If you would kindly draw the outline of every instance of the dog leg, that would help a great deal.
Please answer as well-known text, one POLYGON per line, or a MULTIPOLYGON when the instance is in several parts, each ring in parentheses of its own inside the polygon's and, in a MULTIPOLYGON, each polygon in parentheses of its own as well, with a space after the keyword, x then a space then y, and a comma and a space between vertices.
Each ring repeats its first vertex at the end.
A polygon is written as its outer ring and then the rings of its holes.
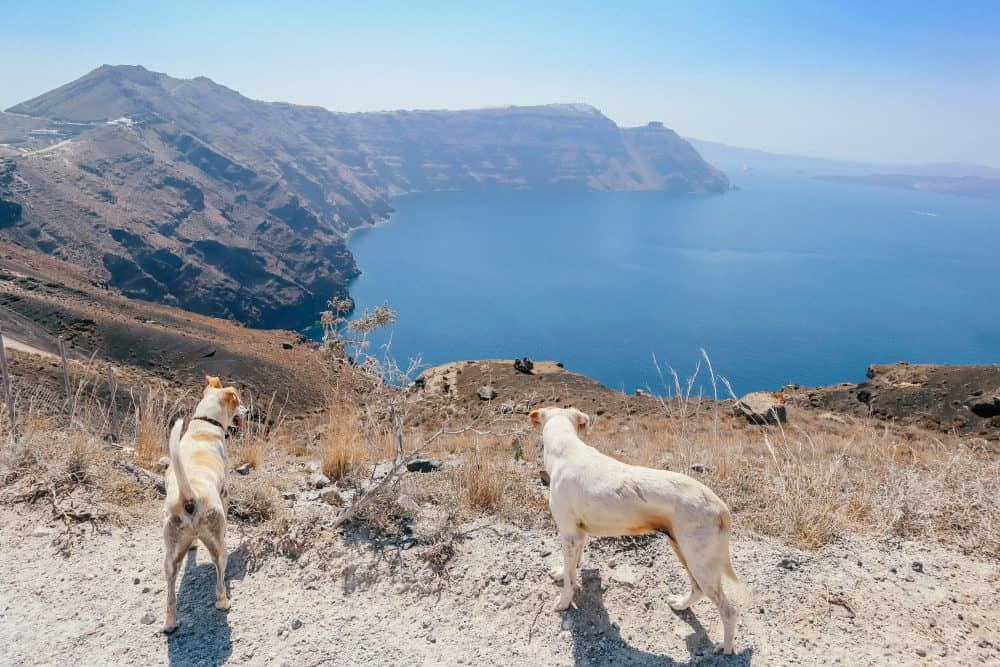
MULTIPOLYGON (((555 582, 562 582, 565 575, 565 571, 564 567, 549 570, 548 574, 555 582)), ((585 541, 585 536, 579 540, 574 558, 577 568, 580 566, 582 559, 582 552, 585 541)), ((574 586, 578 588, 578 584, 576 582, 576 572, 572 573, 574 586)))
POLYGON ((168 525, 165 531, 166 552, 164 564, 167 588, 167 606, 163 632, 170 633, 177 629, 176 612, 176 581, 181 563, 189 545, 177 542, 174 533, 168 525))
POLYGON ((716 646, 716 650, 726 654, 734 654, 734 637, 737 618, 737 612, 735 607, 727 598, 723 590, 721 579, 721 568, 715 563, 699 563, 698 565, 692 564, 692 574, 702 591, 716 606, 719 612, 723 626, 723 643, 716 646))
POLYGON ((585 535, 578 533, 561 535, 564 563, 562 580, 563 584, 563 589, 560 597, 554 608, 554 611, 563 611, 569 608, 572 603, 575 591, 576 577, 576 570, 582 551, 585 535))
POLYGON ((704 594, 689 571, 688 573, 691 589, 687 595, 677 595, 668 597, 667 601, 670 607, 677 611, 681 611, 687 609, 701 599, 704 594))
POLYGON ((688 608, 703 597, 703 593, 689 568, 685 557, 678 543, 673 537, 668 535, 669 543, 688 575, 690 581, 691 591, 686 595, 669 596, 668 603, 674 610, 680 611, 688 608))
POLYGON ((225 586, 225 575, 228 558, 224 543, 225 523, 221 522, 213 527, 212 532, 205 533, 201 538, 211 555, 217 571, 216 590, 216 608, 227 611, 230 607, 225 586))

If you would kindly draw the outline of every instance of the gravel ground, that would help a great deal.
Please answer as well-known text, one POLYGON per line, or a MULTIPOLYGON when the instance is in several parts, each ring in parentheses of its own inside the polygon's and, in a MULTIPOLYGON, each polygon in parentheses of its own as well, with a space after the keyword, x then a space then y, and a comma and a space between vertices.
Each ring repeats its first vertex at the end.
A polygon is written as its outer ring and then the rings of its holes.
POLYGON ((735 567, 753 590, 737 632, 737 656, 716 656, 711 650, 721 631, 715 607, 704 599, 687 612, 675 613, 665 604, 667 595, 681 591, 687 579, 663 540, 591 541, 585 550, 581 591, 574 608, 562 615, 550 611, 559 593, 545 572, 559 560, 555 535, 482 520, 467 526, 444 576, 436 575, 418 555, 420 550, 374 549, 370 542, 342 537, 322 556, 308 549, 297 562, 274 556, 251 574, 247 569, 247 545, 231 526, 228 580, 233 608, 226 614, 213 608, 213 567, 204 549, 189 553, 179 590, 179 630, 169 637, 160 633, 165 601, 159 524, 153 517, 132 529, 88 534, 69 557, 60 556, 49 544, 61 528, 37 508, 0 509, 0 663, 14 665, 248 664, 269 665, 674 664, 1000 664, 998 564, 934 545, 858 538, 814 552, 800 552, 774 540, 740 537, 733 545, 735 567))

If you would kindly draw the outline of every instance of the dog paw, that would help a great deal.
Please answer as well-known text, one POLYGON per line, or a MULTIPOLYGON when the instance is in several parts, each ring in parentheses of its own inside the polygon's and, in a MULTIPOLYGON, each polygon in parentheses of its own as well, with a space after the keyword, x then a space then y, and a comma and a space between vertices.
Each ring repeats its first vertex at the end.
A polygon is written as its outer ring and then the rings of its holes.
POLYGON ((163 634, 171 634, 177 629, 178 625, 176 622, 172 624, 165 624, 162 629, 163 634))
POLYGON ((553 581, 560 582, 564 579, 564 569, 562 568, 555 569, 549 570, 548 575, 553 581))
POLYGON ((215 607, 220 610, 230 610, 230 602, 226 598, 221 600, 217 600, 215 607))
POLYGON ((670 607, 676 611, 681 611, 687 608, 686 602, 688 596, 682 595, 675 595, 667 597, 667 602, 670 607))
POLYGON ((553 612, 561 612, 566 610, 570 607, 572 603, 572 599, 561 596, 553 608, 553 612))
POLYGON ((724 643, 717 643, 714 647, 715 653, 720 654, 731 655, 735 653, 733 647, 726 648, 724 643))

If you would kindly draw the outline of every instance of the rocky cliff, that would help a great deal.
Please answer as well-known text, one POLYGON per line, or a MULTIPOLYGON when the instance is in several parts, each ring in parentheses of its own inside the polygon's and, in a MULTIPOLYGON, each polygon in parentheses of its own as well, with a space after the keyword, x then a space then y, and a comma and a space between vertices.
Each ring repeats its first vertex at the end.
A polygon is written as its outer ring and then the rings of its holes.
POLYGON ((494 188, 605 190, 660 190, 689 193, 723 192, 729 181, 674 132, 657 123, 624 130, 589 105, 558 105, 461 111, 411 111, 343 114, 315 107, 255 101, 205 78, 180 80, 139 67, 103 67, 0 115, 0 236, 100 272, 110 285, 128 296, 163 302, 264 327, 297 327, 312 320, 330 296, 346 294, 346 283, 359 271, 343 241, 346 232, 388 216, 391 196, 415 191, 494 188))

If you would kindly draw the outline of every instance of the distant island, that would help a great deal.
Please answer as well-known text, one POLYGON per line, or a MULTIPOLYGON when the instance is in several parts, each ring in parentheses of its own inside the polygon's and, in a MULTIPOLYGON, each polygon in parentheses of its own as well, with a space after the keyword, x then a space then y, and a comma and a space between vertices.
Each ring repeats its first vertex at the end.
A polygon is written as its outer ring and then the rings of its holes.
POLYGON ((861 175, 825 174, 813 177, 819 180, 870 186, 915 190, 974 197, 1000 198, 1000 179, 985 178, 976 176, 950 177, 946 176, 924 176, 900 174, 873 174, 861 175))

